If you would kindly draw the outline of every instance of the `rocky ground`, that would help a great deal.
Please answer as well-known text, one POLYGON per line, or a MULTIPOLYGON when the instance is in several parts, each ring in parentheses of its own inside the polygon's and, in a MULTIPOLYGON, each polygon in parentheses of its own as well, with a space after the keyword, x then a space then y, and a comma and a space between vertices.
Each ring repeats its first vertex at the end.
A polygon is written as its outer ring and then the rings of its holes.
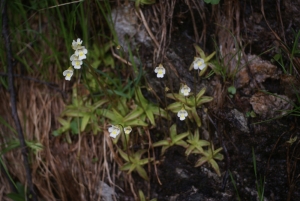
MULTIPOLYGON (((172 64, 170 70, 169 80, 177 80, 176 73, 180 75, 182 81, 198 89, 204 86, 208 88, 207 94, 214 97, 214 101, 207 105, 210 118, 203 116, 203 121, 207 123, 201 129, 203 138, 208 132, 217 146, 223 147, 224 160, 218 163, 222 174, 219 178, 207 164, 197 168, 194 167, 196 156, 186 157, 182 147, 171 147, 161 159, 161 163, 158 167, 158 176, 162 184, 157 183, 156 175, 153 170, 151 186, 151 195, 159 200, 196 201, 213 200, 217 201, 238 200, 238 195, 243 200, 258 200, 257 183, 254 171, 253 150, 256 158, 257 177, 264 181, 264 200, 300 200, 299 178, 300 170, 297 165, 300 153, 298 136, 300 132, 298 125, 299 117, 292 115, 287 115, 289 111, 297 109, 299 88, 300 84, 297 73, 297 62, 294 63, 294 74, 285 73, 278 63, 272 59, 276 53, 282 52, 282 42, 286 41, 286 46, 292 46, 295 35, 291 33, 299 31, 299 24, 296 6, 300 7, 299 3, 288 1, 277 5, 272 1, 265 1, 264 10, 267 20, 264 19, 261 10, 261 2, 256 1, 251 3, 247 2, 241 2, 240 16, 243 23, 239 37, 242 42, 239 51, 237 46, 231 52, 230 66, 239 69, 233 74, 228 73, 226 79, 220 75, 215 74, 205 79, 196 78, 188 69, 195 53, 193 47, 195 40, 193 25, 188 6, 182 2, 175 5, 170 45, 166 49, 166 56, 172 64), (232 95, 227 92, 227 88, 232 85, 236 87, 236 94, 232 95), (278 18, 280 14, 283 27, 280 26, 278 18), (233 180, 236 184, 236 190, 233 184, 233 180)), ((142 59, 149 67, 148 80, 151 87, 159 90, 158 94, 162 96, 166 85, 175 89, 179 86, 178 82, 164 82, 158 82, 152 74, 152 54, 141 50, 142 59)), ((209 54, 217 48, 220 56, 224 56, 220 45, 214 45, 213 39, 216 39, 216 44, 223 44, 222 37, 216 37, 213 30, 209 24, 206 31, 207 38, 205 48, 203 42, 198 44, 209 54)), ((201 20, 196 18, 197 25, 203 26, 201 20)), ((211 10, 207 9, 208 17, 212 17, 211 10)), ((227 33, 231 38, 236 36, 227 33)), ((182 127, 186 126, 176 122, 182 127)), ((167 61, 163 58, 162 63, 167 61)))

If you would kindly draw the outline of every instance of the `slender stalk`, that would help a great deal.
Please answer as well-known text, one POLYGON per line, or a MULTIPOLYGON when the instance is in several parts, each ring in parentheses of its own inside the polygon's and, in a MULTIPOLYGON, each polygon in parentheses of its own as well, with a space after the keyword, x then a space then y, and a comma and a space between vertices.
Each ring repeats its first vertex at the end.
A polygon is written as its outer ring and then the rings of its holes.
POLYGON ((10 93, 10 99, 12 111, 12 115, 16 126, 16 128, 20 142, 21 147, 21 151, 23 158, 26 173, 26 177, 28 184, 29 188, 29 192, 28 199, 29 200, 37 201, 37 197, 33 186, 31 172, 28 161, 28 150, 25 141, 22 129, 19 118, 17 114, 16 101, 15 92, 13 83, 14 83, 13 71, 12 58, 13 60, 11 49, 9 29, 8 23, 7 4, 6 0, 2 0, 1 3, 2 25, 2 33, 4 40, 7 59, 8 84, 8 88, 10 93))

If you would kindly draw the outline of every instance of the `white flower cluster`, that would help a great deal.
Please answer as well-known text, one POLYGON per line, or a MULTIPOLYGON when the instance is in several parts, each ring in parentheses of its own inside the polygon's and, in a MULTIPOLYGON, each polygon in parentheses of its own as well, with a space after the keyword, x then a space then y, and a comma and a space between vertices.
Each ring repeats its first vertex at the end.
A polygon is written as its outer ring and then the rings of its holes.
MULTIPOLYGON (((86 55, 88 51, 87 50, 84 45, 83 47, 81 44, 82 44, 82 40, 79 38, 78 37, 77 41, 73 40, 72 45, 73 50, 75 50, 75 52, 70 58, 71 63, 73 67, 76 69, 80 69, 82 64, 83 64, 82 60, 85 59, 86 59, 86 55)), ((73 74, 73 68, 71 67, 68 68, 68 69, 63 72, 63 76, 64 75, 66 80, 70 80, 73 74)))

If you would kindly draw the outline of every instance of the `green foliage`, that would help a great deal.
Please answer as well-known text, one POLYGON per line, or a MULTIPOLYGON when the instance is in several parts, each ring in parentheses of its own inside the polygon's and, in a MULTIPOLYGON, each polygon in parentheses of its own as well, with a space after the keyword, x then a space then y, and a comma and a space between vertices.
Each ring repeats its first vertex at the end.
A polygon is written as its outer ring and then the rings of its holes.
POLYGON ((230 86, 230 88, 229 86, 227 90, 228 92, 231 97, 236 94, 236 88, 234 86, 230 86))
POLYGON ((194 133, 194 135, 190 134, 187 141, 189 144, 187 148, 185 153, 188 157, 188 155, 196 150, 200 153, 202 153, 204 152, 203 147, 205 146, 209 146, 210 144, 211 143, 205 140, 201 140, 199 136, 199 129, 197 128, 194 133))
POLYGON ((299 44, 300 31, 299 30, 296 34, 294 31, 294 40, 293 44, 291 48, 286 44, 284 44, 281 40, 282 45, 282 49, 276 54, 273 57, 273 58, 281 67, 284 73, 285 74, 289 74, 289 75, 297 73, 294 67, 294 59, 300 55, 300 49, 298 44, 299 44), (285 55, 287 56, 287 59, 284 58, 286 58, 285 55))
POLYGON ((72 104, 65 107, 67 108, 62 112, 61 117, 57 118, 58 122, 63 126, 56 130, 51 133, 55 136, 59 136, 64 133, 66 134, 66 139, 68 143, 71 143, 70 132, 73 134, 77 134, 84 131, 92 131, 96 135, 101 129, 98 123, 98 117, 101 112, 100 107, 109 101, 103 97, 101 100, 94 102, 89 98, 85 96, 80 98, 77 93, 77 88, 74 86, 72 96, 72 104))
POLYGON ((263 201, 264 199, 264 190, 265 176, 262 180, 261 175, 258 180, 258 178, 256 166, 256 160, 255 153, 253 148, 252 146, 252 150, 253 162, 254 170, 256 181, 256 186, 259 199, 259 201, 263 201))
POLYGON ((253 111, 250 111, 246 112, 246 117, 250 117, 255 118, 256 117, 256 113, 253 111))
POLYGON ((221 0, 204 0, 205 3, 218 4, 220 1, 221 0))
POLYGON ((176 102, 169 105, 166 109, 176 113, 183 108, 188 111, 189 115, 189 117, 193 119, 197 124, 198 127, 201 127, 201 121, 199 116, 197 112, 197 108, 200 108, 202 104, 209 102, 213 100, 213 98, 208 96, 203 96, 206 90, 206 88, 202 88, 196 96, 192 95, 188 97, 186 97, 181 94, 170 93, 166 94, 167 97, 172 99, 176 100, 176 102))
POLYGON ((121 168, 122 171, 128 171, 128 175, 129 174, 133 171, 135 171, 144 179, 148 181, 149 179, 145 170, 142 166, 150 162, 154 161, 154 158, 142 158, 142 156, 148 151, 144 149, 139 150, 136 152, 127 154, 120 149, 118 149, 118 151, 120 155, 126 162, 121 168))
POLYGON ((110 67, 114 69, 115 65, 114 59, 111 53, 110 52, 110 48, 111 48, 113 44, 110 42, 108 42, 102 46, 94 44, 92 47, 92 49, 89 53, 92 62, 91 65, 93 68, 97 68, 101 65, 105 66, 106 67, 110 67))
MULTIPOLYGON (((203 50, 196 44, 194 44, 194 47, 196 51, 196 56, 199 57, 204 60, 205 63, 207 64, 206 67, 199 72, 199 76, 201 76, 205 73, 208 68, 208 66, 211 66, 212 65, 209 61, 213 58, 216 53, 215 51, 208 56, 206 56, 203 50)), ((189 70, 191 71, 193 68, 193 64, 194 64, 193 62, 190 66, 189 70)))
POLYGON ((8 192, 7 197, 13 200, 14 201, 26 201, 27 199, 26 200, 26 195, 25 188, 21 183, 17 182, 16 185, 17 192, 16 193, 12 192, 14 193, 9 193, 8 192))
POLYGON ((188 145, 183 139, 187 137, 190 134, 189 131, 179 134, 177 134, 176 124, 173 124, 170 128, 170 138, 153 143, 153 147, 158 147, 162 146, 161 155, 163 155, 167 149, 171 147, 171 146, 178 145, 183 147, 186 148, 188 147, 188 145))
POLYGON ((297 137, 296 135, 294 138, 290 137, 291 138, 287 141, 285 142, 291 146, 295 141, 296 143, 297 137))
POLYGON ((237 190, 237 185, 235 181, 231 172, 230 170, 229 172, 229 176, 230 174, 231 181, 237 194, 237 197, 238 201, 241 201, 241 199, 239 195, 238 188, 237 190))
POLYGON ((203 152, 196 150, 191 153, 195 153, 203 155, 196 163, 195 167, 201 166, 203 164, 207 162, 208 163, 209 163, 218 175, 218 176, 222 176, 221 175, 218 164, 217 163, 215 160, 223 160, 224 156, 219 152, 223 149, 221 148, 217 148, 219 149, 215 150, 213 144, 210 144, 212 145, 208 147, 208 149, 203 151, 203 152))
MULTIPOLYGON (((258 180, 258 178, 256 166, 256 159, 253 147, 252 150, 252 155, 254 171, 255 176, 256 180, 256 186, 258 198, 259 201, 263 201, 264 199, 264 188, 265 176, 262 180, 261 175, 258 180)), ((239 201, 241 200, 240 196, 239 195, 236 183, 233 177, 231 172, 229 170, 229 172, 231 179, 232 183, 237 194, 237 197, 239 201)))
POLYGON ((143 97, 140 87, 136 89, 135 99, 137 103, 144 111, 144 112, 152 125, 154 126, 156 125, 154 117, 155 116, 153 115, 162 117, 168 119, 169 119, 169 117, 166 111, 163 109, 151 103, 143 97))
POLYGON ((135 1, 135 5, 136 9, 138 9, 140 5, 145 5, 143 4, 148 5, 153 4, 157 1, 155 0, 133 0, 135 1))
MULTIPOLYGON (((14 139, 10 140, 6 145, 5 148, 2 148, 0 153, 1 155, 13 150, 14 149, 16 149, 20 147, 20 143, 19 139, 14 139)), ((25 140, 26 145, 31 151, 35 154, 40 151, 43 150, 43 145, 41 144, 42 143, 36 142, 25 140)))
MULTIPOLYGON (((1 145, 0 148, 0 156, 8 152, 20 147, 20 143, 19 139, 16 138, 16 136, 13 136, 9 138, 6 138, 7 143, 1 145)), ((40 151, 43 150, 43 146, 41 143, 27 140, 25 140, 26 146, 35 154, 40 151)), ((17 134, 16 130, 12 127, 0 116, 0 123, 2 124, 10 130, 16 135, 17 134)), ((0 135, 4 137, 4 134, 0 133, 2 134, 0 135)))
MULTIPOLYGON (((122 110, 118 110, 118 106, 117 108, 113 108, 110 110, 106 109, 102 109, 102 110, 101 114, 105 117, 111 120, 111 123, 115 125, 115 124, 119 124, 123 127, 132 126, 130 127, 143 126, 148 126, 148 125, 145 121, 145 116, 144 112, 142 108, 138 106, 135 107, 135 108, 127 113, 122 112, 122 110)), ((121 104, 120 102, 119 105, 121 104)))
MULTIPOLYGON (((146 199, 142 190, 139 190, 139 197, 140 201, 145 201, 149 199, 146 199)), ((153 199, 149 200, 151 201, 157 201, 157 199, 155 198, 153 199)))
POLYGON ((199 136, 199 130, 197 129, 195 130, 194 135, 192 134, 188 131, 181 134, 177 134, 176 125, 177 124, 173 124, 170 128, 170 137, 166 139, 153 143, 153 147, 162 147, 161 154, 162 155, 164 154, 166 150, 172 146, 177 145, 186 148, 185 154, 188 156, 188 155, 193 154, 197 154, 201 155, 201 158, 196 162, 195 167, 202 166, 205 162, 209 163, 219 176, 221 175, 220 172, 219 167, 216 161, 214 160, 223 160, 223 155, 219 152, 223 149, 221 148, 214 150, 214 145, 205 140, 201 140, 199 136), (183 139, 187 137, 189 138, 185 141, 183 139))

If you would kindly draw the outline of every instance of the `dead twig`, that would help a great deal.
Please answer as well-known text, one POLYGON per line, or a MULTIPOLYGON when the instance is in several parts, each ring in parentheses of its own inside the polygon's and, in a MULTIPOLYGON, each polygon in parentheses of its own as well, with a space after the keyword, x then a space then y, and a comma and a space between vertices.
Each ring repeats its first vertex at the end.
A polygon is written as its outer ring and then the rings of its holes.
POLYGON ((186 3, 188 6, 191 14, 194 31, 196 44, 197 43, 199 42, 199 35, 198 33, 196 24, 195 19, 192 8, 191 7, 189 0, 187 0, 186 3))

